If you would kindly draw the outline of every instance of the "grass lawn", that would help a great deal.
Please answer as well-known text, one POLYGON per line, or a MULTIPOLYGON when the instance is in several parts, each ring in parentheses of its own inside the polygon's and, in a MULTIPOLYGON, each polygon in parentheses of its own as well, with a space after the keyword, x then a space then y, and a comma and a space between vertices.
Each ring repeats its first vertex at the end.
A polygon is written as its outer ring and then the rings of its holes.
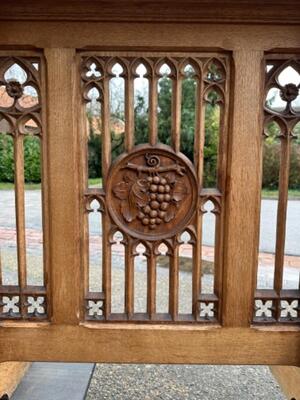
MULTIPOLYGON (((41 184, 39 183, 25 183, 25 190, 37 190, 41 188, 41 184)), ((12 183, 4 182, 0 182, 0 190, 9 190, 14 188, 14 184, 12 183)), ((94 179, 89 179, 89 187, 94 186, 100 186, 102 179, 100 178, 92 178, 94 179)))
MULTIPOLYGON (((273 190, 263 189, 262 193, 262 197, 265 199, 278 199, 278 190, 273 190)), ((300 200, 300 190, 296 190, 289 190, 289 192, 288 196, 290 200, 300 200)))

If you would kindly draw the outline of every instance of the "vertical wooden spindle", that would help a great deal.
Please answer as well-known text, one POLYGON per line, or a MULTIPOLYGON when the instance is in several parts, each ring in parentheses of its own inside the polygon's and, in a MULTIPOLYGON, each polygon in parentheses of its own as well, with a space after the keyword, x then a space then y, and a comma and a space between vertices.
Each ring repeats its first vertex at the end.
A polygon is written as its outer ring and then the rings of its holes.
POLYGON ((18 276, 20 291, 20 305, 21 315, 24 317, 26 314, 25 300, 23 293, 27 283, 26 258, 26 243, 25 226, 24 181, 24 160, 23 137, 19 131, 14 140, 15 168, 15 191, 16 213, 17 236, 18 272, 18 276))
POLYGON ((173 255, 169 256, 170 264, 169 290, 169 312, 171 316, 173 321, 176 321, 178 317, 178 303, 179 281, 179 247, 177 243, 175 248, 174 246, 173 255))
POLYGON ((125 151, 129 152, 134 145, 134 79, 131 73, 130 67, 128 68, 127 75, 125 78, 125 151))
POLYGON ((134 258, 132 254, 133 249, 132 242, 128 240, 125 244, 125 312, 129 320, 132 316, 134 311, 134 258))
POLYGON ((182 78, 180 72, 177 72, 176 76, 172 79, 172 145, 175 151, 178 152, 180 151, 180 141, 181 119, 181 109, 182 87, 182 78))
MULTIPOLYGON (((290 170, 290 136, 288 132, 285 137, 281 137, 281 157, 280 162, 279 185, 279 194, 277 212, 276 242, 275 264, 274 283, 274 289, 279 298, 282 288, 284 261, 285 242, 286 230, 286 221, 288 201, 289 172, 290 170)), ((280 308, 280 300, 278 300, 276 310, 276 319, 279 320, 281 311, 280 308)))
POLYGON ((158 84, 158 80, 154 70, 152 70, 152 74, 149 78, 149 140, 150 144, 154 146, 157 142, 157 117, 158 97, 158 90, 157 86, 158 84))
POLYGON ((151 252, 148 257, 147 260, 147 286, 148 288, 147 293, 147 310, 150 320, 154 319, 156 312, 156 256, 151 252))

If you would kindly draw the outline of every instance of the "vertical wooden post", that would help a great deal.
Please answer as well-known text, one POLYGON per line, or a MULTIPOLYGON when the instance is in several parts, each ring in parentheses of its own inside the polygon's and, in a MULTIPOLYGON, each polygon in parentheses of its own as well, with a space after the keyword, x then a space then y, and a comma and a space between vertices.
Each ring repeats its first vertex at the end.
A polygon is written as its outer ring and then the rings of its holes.
POLYGON ((234 69, 234 87, 232 91, 233 102, 229 143, 227 190, 227 197, 225 207, 224 263, 223 300, 223 325, 228 326, 237 326, 244 327, 249 326, 251 320, 254 289, 254 272, 257 268, 257 263, 259 231, 259 216, 261 181, 261 140, 263 105, 262 98, 262 91, 263 79, 262 66, 263 52, 252 50, 238 50, 233 53, 234 69))
POLYGON ((80 278, 79 273, 80 268, 78 215, 79 209, 78 187, 77 142, 75 118, 76 114, 74 105, 75 101, 75 85, 77 81, 75 78, 76 54, 74 49, 56 48, 46 48, 45 53, 47 68, 47 90, 48 126, 47 133, 48 152, 49 194, 48 203, 50 219, 50 263, 51 285, 50 301, 52 302, 52 322, 58 324, 77 324, 79 319, 80 278))

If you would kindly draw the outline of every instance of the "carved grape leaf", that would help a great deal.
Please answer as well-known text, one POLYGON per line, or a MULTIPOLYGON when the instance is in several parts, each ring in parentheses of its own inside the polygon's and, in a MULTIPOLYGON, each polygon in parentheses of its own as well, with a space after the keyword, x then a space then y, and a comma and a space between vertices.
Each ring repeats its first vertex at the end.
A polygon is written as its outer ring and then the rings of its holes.
POLYGON ((136 217, 137 212, 136 211, 135 209, 130 207, 129 203, 125 202, 122 202, 121 205, 121 212, 124 218, 127 222, 132 222, 136 217))
POLYGON ((183 182, 176 182, 173 191, 173 199, 177 202, 181 201, 188 193, 188 190, 186 186, 183 182))
POLYGON ((167 211, 165 216, 164 219, 165 222, 169 222, 173 219, 175 215, 175 211, 174 211, 173 207, 172 207, 167 210, 169 211, 167 211))
POLYGON ((148 194, 147 193, 148 189, 148 185, 146 180, 141 179, 132 185, 130 196, 132 196, 133 194, 135 204, 140 207, 142 207, 146 206, 149 200, 148 194))
POLYGON ((136 180, 136 173, 132 171, 126 171, 124 174, 123 178, 124 182, 128 183, 132 183, 131 184, 135 182, 136 180))
POLYGON ((115 196, 121 200, 125 200, 127 199, 129 195, 129 191, 130 185, 127 183, 123 181, 116 184, 117 185, 113 188, 113 192, 115 196))

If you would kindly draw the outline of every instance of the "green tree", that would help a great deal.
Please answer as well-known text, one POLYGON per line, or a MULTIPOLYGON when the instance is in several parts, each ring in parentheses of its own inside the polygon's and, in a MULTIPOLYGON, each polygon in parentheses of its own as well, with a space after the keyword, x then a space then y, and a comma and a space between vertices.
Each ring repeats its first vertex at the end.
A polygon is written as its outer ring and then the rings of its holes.
POLYGON ((0 182, 13 182, 14 180, 14 147, 13 138, 7 134, 4 134, 0 133, 0 182))
POLYGON ((41 147, 40 138, 33 136, 25 136, 23 144, 24 146, 24 176, 25 182, 30 183, 37 183, 41 181, 41 147))

